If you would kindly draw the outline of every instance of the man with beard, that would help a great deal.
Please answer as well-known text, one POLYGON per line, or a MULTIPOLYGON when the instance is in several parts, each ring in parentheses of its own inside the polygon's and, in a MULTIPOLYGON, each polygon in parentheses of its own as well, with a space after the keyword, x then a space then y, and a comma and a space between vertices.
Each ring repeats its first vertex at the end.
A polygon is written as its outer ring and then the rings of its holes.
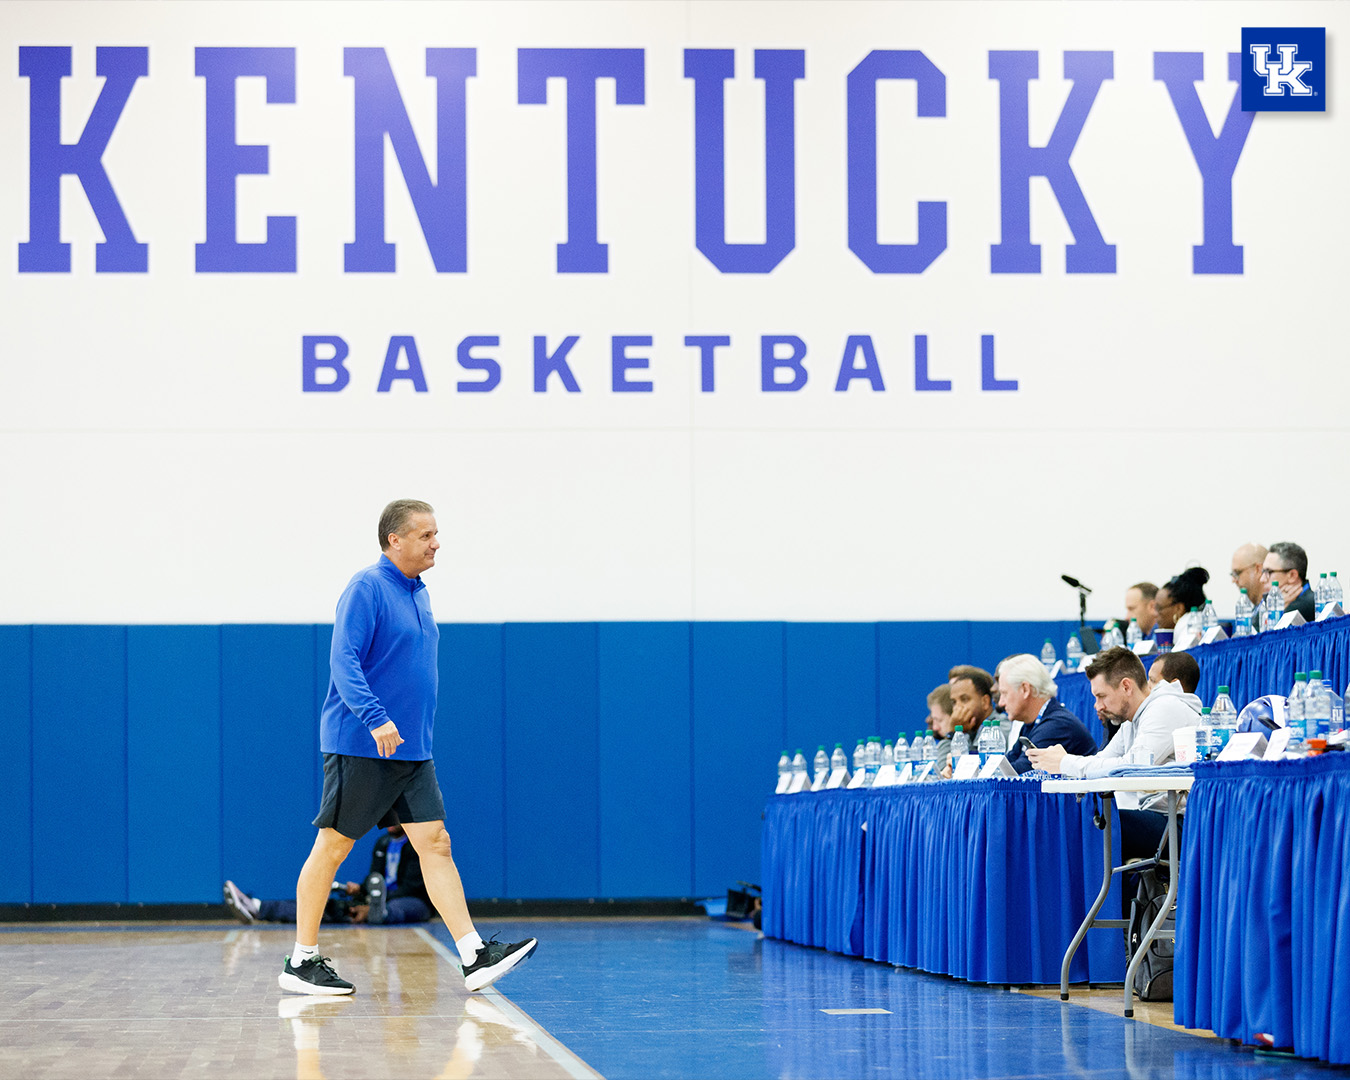
MULTIPOLYGON (((1089 757, 1067 753, 1061 745, 1026 751, 1035 768, 1079 778, 1103 777, 1118 766, 1129 762, 1137 749, 1151 753, 1153 765, 1169 762, 1174 755, 1173 732, 1178 728, 1196 724, 1200 711, 1200 698, 1183 690, 1179 682, 1163 682, 1150 689, 1141 660, 1130 650, 1119 646, 1101 652, 1086 668, 1100 719, 1120 726, 1107 748, 1089 757)), ((1165 793, 1148 793, 1136 809, 1127 808, 1126 793, 1118 793, 1122 852, 1126 858, 1151 857, 1156 851, 1167 825, 1165 793)))

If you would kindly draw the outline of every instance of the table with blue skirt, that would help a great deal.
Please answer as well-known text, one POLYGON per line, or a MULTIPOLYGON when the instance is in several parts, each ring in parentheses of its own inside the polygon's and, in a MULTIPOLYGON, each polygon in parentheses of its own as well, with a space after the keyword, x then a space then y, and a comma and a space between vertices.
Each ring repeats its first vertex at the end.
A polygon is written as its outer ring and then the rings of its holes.
POLYGON ((1297 1055, 1350 1065, 1350 753, 1336 753, 1298 760, 1197 765, 1182 842, 1174 976, 1174 1014, 1176 1023, 1251 1043, 1264 1033, 1276 1047, 1291 1047, 1297 1055))
MULTIPOLYGON (((1096 799, 1042 793, 1035 779, 995 779, 773 796, 766 806, 762 838, 763 930, 767 936, 887 963, 989 984, 1058 984, 1063 953, 1100 889, 1103 837, 1093 821, 1096 799)), ((1126 962, 1122 931, 1093 931, 1075 957, 1070 979, 1076 982, 1121 983, 1126 962)), ((1118 879, 1106 903, 1113 911, 1121 910, 1118 879)))
MULTIPOLYGON (((1263 695, 1288 693, 1297 671, 1319 670, 1338 694, 1343 692, 1350 677, 1350 618, 1342 618, 1230 640, 1186 650, 1199 664, 1200 680, 1196 692, 1205 704, 1211 704, 1220 685, 1228 686, 1238 708, 1263 695)), ((1094 738, 1101 740, 1100 726, 1095 723, 1095 705, 1088 679, 1080 672, 1058 677, 1059 700, 1086 723, 1094 738)), ((1154 658, 1144 657, 1146 669, 1154 658)))

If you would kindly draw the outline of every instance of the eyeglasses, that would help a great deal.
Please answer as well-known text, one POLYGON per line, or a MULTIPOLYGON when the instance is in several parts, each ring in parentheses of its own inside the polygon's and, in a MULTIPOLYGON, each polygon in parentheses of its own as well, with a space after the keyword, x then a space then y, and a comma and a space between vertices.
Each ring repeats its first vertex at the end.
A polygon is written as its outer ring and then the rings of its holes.
POLYGON ((1235 582, 1239 580, 1240 576, 1248 570, 1253 568, 1264 569, 1260 564, 1249 564, 1238 570, 1230 570, 1230 578, 1235 582))
POLYGON ((1263 566, 1261 570, 1261 576, 1274 578, 1275 575, 1289 572, 1293 568, 1268 568, 1263 566))

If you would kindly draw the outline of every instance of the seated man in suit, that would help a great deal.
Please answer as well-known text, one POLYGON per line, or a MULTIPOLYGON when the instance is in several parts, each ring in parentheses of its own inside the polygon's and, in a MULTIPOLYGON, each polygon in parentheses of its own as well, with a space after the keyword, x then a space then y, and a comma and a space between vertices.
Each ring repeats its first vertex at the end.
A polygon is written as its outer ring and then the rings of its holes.
MULTIPOLYGON (((363 883, 350 882, 336 888, 326 907, 323 921, 379 924, 418 923, 430 920, 431 910, 418 856, 400 825, 387 827, 373 848, 370 872, 363 883)), ((294 922, 297 914, 295 900, 260 900, 243 892, 232 881, 226 880, 223 891, 225 904, 241 922, 294 922)))
MULTIPOLYGON (((1057 686, 1040 660, 1030 654, 1017 654, 1003 661, 998 670, 1000 702, 1010 720, 1022 723, 1021 736, 1027 738, 1037 747, 1062 745, 1071 753, 1090 756, 1097 749, 1093 738, 1081 721, 1057 700, 1057 686)), ((1019 772, 1029 771, 1033 766, 1020 744, 1009 748, 1008 762, 1019 772)))
MULTIPOLYGON (((1200 698, 1184 690, 1181 681, 1163 681, 1152 687, 1145 679, 1142 661, 1128 648, 1115 647, 1099 653, 1086 669, 1101 720, 1114 719, 1120 728, 1105 750, 1091 755, 1078 755, 1058 745, 1026 752, 1037 768, 1073 777, 1094 778, 1105 776, 1118 766, 1131 763, 1138 749, 1147 752, 1143 763, 1164 764, 1174 757, 1173 731, 1196 723, 1200 714, 1200 698)), ((1159 793, 1144 798, 1134 808, 1128 805, 1125 791, 1118 793, 1122 851, 1126 858, 1149 857, 1156 851, 1167 825, 1166 796, 1159 793)), ((1163 656, 1154 666, 1170 656, 1186 656, 1182 653, 1163 656)), ((1172 672, 1164 670, 1164 679, 1172 672)))

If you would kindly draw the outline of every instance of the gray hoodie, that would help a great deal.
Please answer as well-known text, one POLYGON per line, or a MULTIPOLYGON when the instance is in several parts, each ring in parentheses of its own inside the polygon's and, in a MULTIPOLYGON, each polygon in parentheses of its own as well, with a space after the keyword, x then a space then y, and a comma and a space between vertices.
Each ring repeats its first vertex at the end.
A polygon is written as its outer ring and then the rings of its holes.
POLYGON ((1136 745, 1152 752, 1154 765, 1160 765, 1172 760, 1174 753, 1173 732, 1178 728, 1195 725, 1200 715, 1201 703, 1197 696, 1183 691, 1179 682, 1161 683, 1154 688, 1137 709, 1133 718, 1122 725, 1105 749, 1092 756, 1065 755, 1060 770, 1064 775, 1090 779, 1108 775, 1114 769, 1128 762, 1136 745))

